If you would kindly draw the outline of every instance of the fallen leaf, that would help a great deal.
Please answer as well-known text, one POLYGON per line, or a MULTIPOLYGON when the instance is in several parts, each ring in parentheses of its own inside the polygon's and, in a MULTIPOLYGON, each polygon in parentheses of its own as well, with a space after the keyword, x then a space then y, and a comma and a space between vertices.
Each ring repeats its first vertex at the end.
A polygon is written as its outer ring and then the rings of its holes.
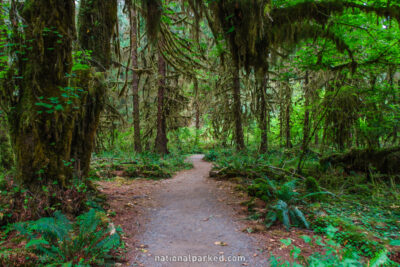
POLYGON ((228 244, 224 242, 221 241, 217 241, 213 243, 216 245, 223 246, 227 246, 228 244))

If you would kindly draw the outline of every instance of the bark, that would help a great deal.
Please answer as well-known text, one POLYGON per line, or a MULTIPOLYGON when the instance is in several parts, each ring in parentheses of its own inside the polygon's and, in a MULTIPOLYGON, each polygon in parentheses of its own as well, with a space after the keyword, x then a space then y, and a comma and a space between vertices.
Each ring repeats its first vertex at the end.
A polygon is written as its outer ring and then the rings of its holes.
MULTIPOLYGON (((132 117, 133 115, 134 137, 134 147, 136 152, 141 153, 142 151, 141 137, 140 130, 141 132, 140 123, 139 95, 138 91, 139 83, 139 76, 134 70, 132 73, 132 88, 133 106, 133 110, 132 117)), ((132 69, 138 69, 137 43, 138 42, 137 33, 137 25, 136 14, 135 10, 131 7, 130 11, 131 39, 131 53, 132 69)))
POLYGON ((291 118, 292 92, 291 88, 289 84, 286 85, 285 98, 285 130, 286 148, 290 148, 292 147, 291 138, 291 118))
MULTIPOLYGON (((78 23, 79 27, 78 38, 81 48, 87 50, 92 50, 92 55, 91 64, 97 73, 103 73, 111 66, 111 41, 117 20, 117 0, 106 1, 96 0, 82 0, 80 6, 78 23)), ((80 82, 82 87, 86 89, 86 93, 81 99, 82 104, 78 113, 78 119, 75 125, 72 144, 72 156, 75 161, 75 174, 79 177, 87 177, 89 172, 90 166, 91 155, 94 148, 96 133, 99 123, 100 113, 102 112, 104 105, 106 90, 104 74, 95 74, 89 73, 81 73, 82 78, 80 82)))
POLYGON ((165 79, 166 75, 166 63, 160 50, 158 56, 158 71, 159 76, 158 81, 158 101, 157 124, 157 133, 155 143, 155 152, 162 154, 168 154, 169 152, 167 146, 167 142, 168 142, 167 138, 166 127, 165 104, 165 91, 166 83, 165 79))
POLYGON ((195 77, 194 80, 194 84, 195 98, 194 102, 195 112, 195 126, 196 132, 195 141, 195 145, 197 145, 199 140, 200 121, 200 113, 199 98, 199 94, 198 81, 195 77))
POLYGON ((266 92, 267 80, 268 80, 265 69, 259 71, 261 72, 257 74, 258 92, 259 96, 258 96, 260 101, 259 120, 259 127, 261 132, 260 153, 266 153, 268 149, 268 122, 267 115, 266 92))
POLYGON ((235 125, 235 137, 236 149, 239 151, 246 149, 245 148, 243 131, 242 122, 242 118, 240 85, 240 78, 238 58, 234 57, 233 78, 233 101, 234 99, 233 107, 233 113, 235 125))
POLYGON ((9 170, 13 166, 14 162, 8 131, 7 126, 5 119, 2 118, 1 113, 0 116, 0 170, 2 169, 9 170))
MULTIPOLYGON (((72 40, 75 34, 75 22, 74 18, 75 4, 73 0, 67 0, 60 2, 41 0, 26 0, 20 13, 26 26, 23 33, 26 40, 35 40, 27 46, 15 46, 18 50, 22 51, 21 58, 17 58, 13 67, 18 73, 13 77, 15 83, 5 89, 11 93, 18 88, 18 95, 8 100, 7 104, 11 106, 11 110, 8 116, 11 140, 16 159, 16 180, 31 191, 36 192, 41 190, 41 185, 56 182, 60 186, 66 187, 71 181, 72 174, 71 169, 68 165, 71 159, 70 154, 71 142, 75 115, 75 111, 72 106, 68 104, 61 89, 66 88, 69 84, 66 74, 71 73, 72 59, 72 40)), ((17 15, 11 19, 16 19, 17 15)))
POLYGON ((309 109, 310 101, 310 88, 308 88, 309 83, 309 79, 308 70, 306 73, 304 88, 304 96, 305 100, 304 105, 304 116, 303 133, 303 137, 301 149, 305 152, 308 148, 308 142, 310 131, 310 113, 309 109))
MULTIPOLYGON (((4 169, 9 170, 13 165, 13 157, 8 132, 8 127, 6 119, 6 115, 4 111, 0 110, 0 169, 4 169)), ((7 38, 7 33, 5 29, 2 25, 5 25, 4 19, 4 15, 2 10, 0 10, 0 55, 5 55, 7 51, 6 51, 5 47, 7 38)), ((0 72, 6 71, 6 64, 7 64, 6 60, 0 60, 0 72)), ((3 5, 3 0, 0 0, 0 9, 3 5)), ((0 81, 0 93, 2 90, 2 84, 0 81)), ((0 95, 0 102, 1 100, 1 92, 0 95)))

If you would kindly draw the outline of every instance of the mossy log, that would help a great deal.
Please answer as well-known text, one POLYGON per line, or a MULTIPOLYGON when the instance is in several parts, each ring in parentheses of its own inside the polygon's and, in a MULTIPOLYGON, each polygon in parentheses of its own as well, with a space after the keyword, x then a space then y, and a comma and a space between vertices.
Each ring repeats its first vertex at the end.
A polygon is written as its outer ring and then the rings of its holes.
POLYGON ((368 149, 353 149, 346 153, 336 154, 331 155, 320 159, 320 164, 325 165, 330 164, 334 166, 340 166, 344 167, 348 171, 360 171, 364 172, 375 171, 386 174, 396 174, 400 173, 400 147, 395 147, 393 148, 389 148, 376 150, 368 149))

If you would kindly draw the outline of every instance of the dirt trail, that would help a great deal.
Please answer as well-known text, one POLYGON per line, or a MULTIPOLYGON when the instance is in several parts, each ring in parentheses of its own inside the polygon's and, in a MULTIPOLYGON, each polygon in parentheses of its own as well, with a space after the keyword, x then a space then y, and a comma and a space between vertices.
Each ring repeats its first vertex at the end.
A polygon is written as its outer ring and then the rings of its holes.
POLYGON ((145 214, 147 222, 144 231, 136 237, 144 249, 137 254, 130 266, 144 266, 149 267, 170 266, 268 266, 266 256, 261 256, 255 239, 248 234, 241 231, 241 225, 237 218, 233 209, 221 200, 223 192, 216 187, 217 182, 207 177, 212 165, 202 160, 203 155, 194 155, 187 159, 193 161, 194 169, 180 172, 172 179, 162 181, 159 190, 152 193, 151 197, 155 204, 145 210, 145 214), (182 256, 184 260, 187 255, 198 256, 217 256, 219 260, 223 256, 225 260, 236 260, 236 262, 203 262, 199 263, 189 262, 155 262, 155 256, 160 256, 160 260, 166 259, 161 256, 182 256), (244 256, 246 260, 237 262, 241 259, 237 256, 244 256), (224 242, 219 244, 214 242, 224 242))

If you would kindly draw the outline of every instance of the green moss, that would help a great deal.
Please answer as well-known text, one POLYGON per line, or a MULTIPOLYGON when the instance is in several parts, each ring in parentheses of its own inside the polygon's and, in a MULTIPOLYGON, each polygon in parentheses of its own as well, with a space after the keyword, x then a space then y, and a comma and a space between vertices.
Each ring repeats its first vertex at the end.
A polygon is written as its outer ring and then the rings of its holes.
POLYGON ((357 184, 353 186, 349 188, 348 187, 348 192, 352 194, 355 194, 365 196, 369 196, 371 194, 371 190, 369 186, 364 184, 357 184))

